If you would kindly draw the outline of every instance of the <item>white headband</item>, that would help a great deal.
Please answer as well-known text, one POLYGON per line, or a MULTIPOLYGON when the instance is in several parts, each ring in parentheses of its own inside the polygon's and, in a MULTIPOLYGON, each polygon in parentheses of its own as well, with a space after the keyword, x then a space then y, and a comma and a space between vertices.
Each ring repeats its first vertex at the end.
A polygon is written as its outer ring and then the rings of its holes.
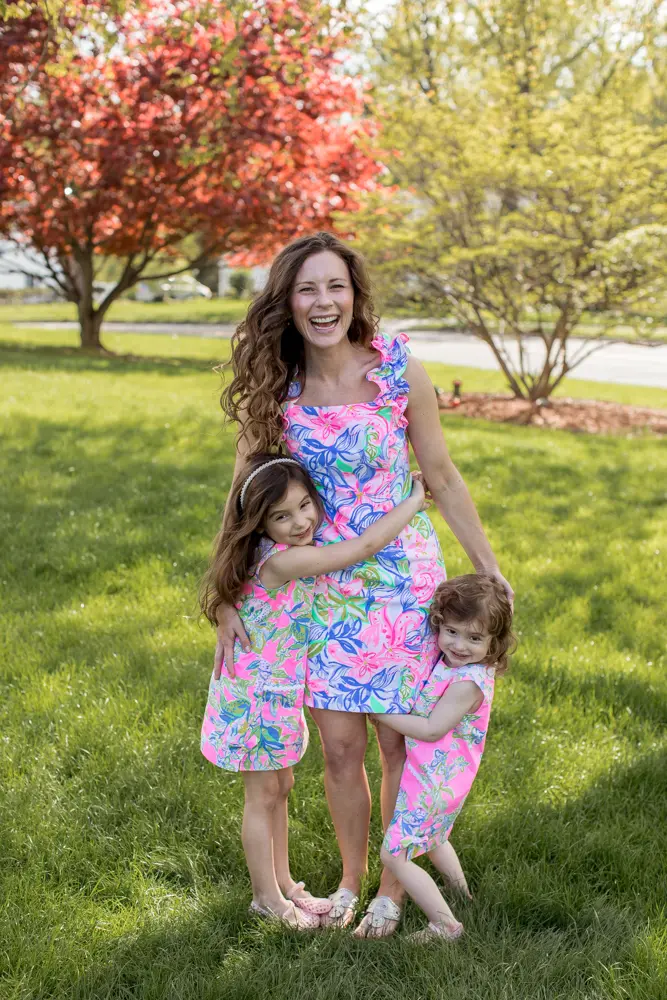
POLYGON ((262 471, 276 464, 291 464, 300 465, 299 461, 289 458, 285 458, 279 457, 264 463, 249 474, 244 483, 239 498, 239 505, 242 511, 247 488, 255 477, 262 471))

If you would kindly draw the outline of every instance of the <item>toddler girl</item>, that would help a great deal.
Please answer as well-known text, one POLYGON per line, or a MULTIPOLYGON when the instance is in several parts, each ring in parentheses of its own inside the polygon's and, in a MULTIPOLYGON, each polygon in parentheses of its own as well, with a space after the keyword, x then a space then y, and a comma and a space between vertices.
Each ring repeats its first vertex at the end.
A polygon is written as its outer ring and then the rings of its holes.
POLYGON ((507 654, 514 640, 511 630, 512 609, 504 589, 495 579, 481 575, 465 575, 443 583, 436 590, 430 612, 430 624, 438 634, 438 644, 442 654, 421 691, 411 715, 376 715, 372 718, 405 735, 407 755, 400 784, 395 811, 384 838, 381 854, 382 863, 389 868, 430 919, 427 928, 412 937, 421 942, 437 937, 453 939, 461 935, 464 926, 457 921, 432 877, 411 859, 425 853, 458 891, 471 898, 458 857, 448 840, 454 820, 459 813, 478 770, 484 747, 494 689, 494 677, 507 668, 507 654))
POLYGON ((322 503, 306 470, 294 459, 262 454, 251 456, 229 499, 224 525, 217 538, 214 556, 201 590, 202 611, 215 626, 217 608, 222 604, 236 604, 252 646, 244 653, 237 644, 234 666, 226 675, 212 676, 202 730, 202 753, 221 769, 242 772, 245 790, 242 839, 253 890, 252 912, 279 919, 299 931, 319 926, 319 915, 331 909, 331 900, 314 898, 289 874, 287 798, 293 784, 292 767, 306 751, 308 734, 303 707, 309 633, 315 578, 363 561, 387 546, 426 505, 423 484, 415 474, 411 495, 355 539, 315 547, 312 537, 323 515, 322 503))

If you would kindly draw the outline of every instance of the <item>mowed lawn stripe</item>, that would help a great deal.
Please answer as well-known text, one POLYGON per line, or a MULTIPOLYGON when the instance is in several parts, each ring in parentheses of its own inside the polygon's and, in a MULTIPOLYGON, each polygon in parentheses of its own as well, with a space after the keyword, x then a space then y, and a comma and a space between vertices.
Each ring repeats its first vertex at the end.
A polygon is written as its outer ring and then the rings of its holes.
MULTIPOLYGON (((0 993, 4 998, 282 998, 294 1000, 429 998, 480 1000, 662 998, 667 992, 664 832, 667 815, 667 690, 664 639, 667 456, 662 441, 596 437, 443 418, 444 432, 517 595, 517 625, 521 642, 510 672, 499 684, 484 764, 452 837, 476 894, 474 904, 456 905, 468 933, 457 947, 416 949, 401 935, 389 943, 360 943, 341 933, 298 937, 248 918, 249 886, 240 843, 242 782, 211 767, 199 754, 199 730, 212 658, 212 633, 197 622, 196 591, 232 472, 233 435, 222 429, 217 402, 219 383, 201 341, 122 337, 122 349, 149 355, 133 363, 81 357, 27 341, 0 352, 2 370, 0 478, 0 603, 1 858, 0 993)), ((293 872, 318 894, 332 891, 339 875, 339 858, 324 798, 320 747, 314 730, 312 746, 299 768, 291 805, 293 872)), ((371 740, 367 761, 375 800, 367 899, 379 880, 379 761, 371 740)), ((451 576, 470 567, 440 516, 434 516, 451 576)), ((404 930, 420 927, 424 918, 409 906, 404 930)))

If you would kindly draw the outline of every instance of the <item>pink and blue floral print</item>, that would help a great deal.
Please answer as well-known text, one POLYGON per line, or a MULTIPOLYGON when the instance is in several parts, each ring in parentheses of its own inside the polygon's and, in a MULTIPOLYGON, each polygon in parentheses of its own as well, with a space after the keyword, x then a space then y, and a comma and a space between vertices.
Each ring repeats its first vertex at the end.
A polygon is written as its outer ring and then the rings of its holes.
MULTIPOLYGON (((437 639, 428 625, 427 614, 436 588, 445 578, 445 567, 436 534, 426 514, 419 512, 398 538, 371 559, 317 580, 310 628, 306 704, 312 707, 351 712, 404 713, 410 711, 424 678, 428 676, 438 657, 437 639)), ((300 384, 293 383, 284 409, 285 441, 292 455, 306 467, 321 494, 327 517, 317 534, 318 540, 325 544, 355 537, 409 495, 411 488, 406 415, 409 387, 405 374, 408 357, 404 333, 393 339, 379 334, 371 344, 380 354, 378 365, 366 377, 379 388, 372 402, 324 406, 299 406, 300 384)))
POLYGON ((442 658, 423 686, 413 712, 426 717, 451 684, 471 680, 479 687, 484 699, 477 712, 466 715, 456 727, 437 742, 425 742, 406 737, 406 757, 394 814, 385 834, 383 845, 391 854, 399 854, 404 850, 408 859, 428 852, 445 842, 469 792, 479 767, 484 748, 494 690, 494 669, 478 664, 450 669, 442 658))
POLYGON ((237 640, 235 651, 235 677, 228 676, 223 669, 219 681, 211 677, 201 736, 202 755, 219 767, 231 771, 282 769, 296 764, 307 750, 308 730, 304 713, 304 697, 309 628, 311 623, 314 578, 292 581, 279 589, 267 590, 260 582, 259 569, 270 556, 289 547, 267 541, 261 544, 258 563, 237 607, 252 647, 250 652, 244 652, 237 640))

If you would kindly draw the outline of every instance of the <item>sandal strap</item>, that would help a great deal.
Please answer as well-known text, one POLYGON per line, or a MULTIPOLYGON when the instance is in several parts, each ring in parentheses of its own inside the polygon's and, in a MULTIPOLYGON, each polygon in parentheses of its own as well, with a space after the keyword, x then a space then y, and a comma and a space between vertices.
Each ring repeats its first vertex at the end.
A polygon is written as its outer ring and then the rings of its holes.
POLYGON ((339 919, 344 916, 345 912, 350 909, 354 909, 360 898, 351 890, 344 887, 341 887, 329 896, 332 906, 327 916, 332 919, 339 919))
POLYGON ((387 920, 399 921, 401 917, 401 909, 393 900, 386 896, 377 896, 371 902, 367 908, 366 913, 371 918, 370 922, 372 927, 377 928, 382 927, 387 920))
POLYGON ((305 889, 305 884, 303 881, 296 883, 289 893, 284 893, 285 897, 290 900, 294 900, 293 899, 294 894, 301 890, 305 889))

